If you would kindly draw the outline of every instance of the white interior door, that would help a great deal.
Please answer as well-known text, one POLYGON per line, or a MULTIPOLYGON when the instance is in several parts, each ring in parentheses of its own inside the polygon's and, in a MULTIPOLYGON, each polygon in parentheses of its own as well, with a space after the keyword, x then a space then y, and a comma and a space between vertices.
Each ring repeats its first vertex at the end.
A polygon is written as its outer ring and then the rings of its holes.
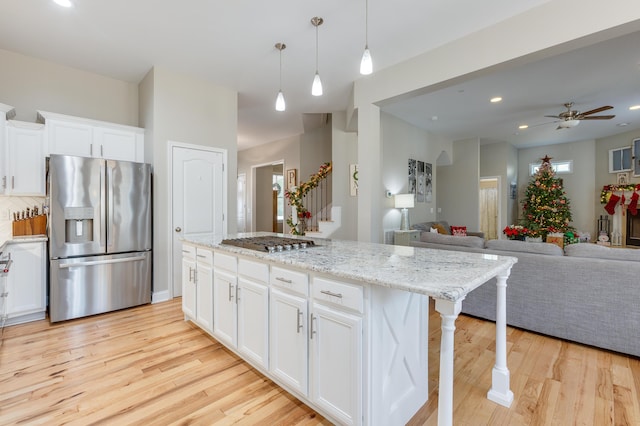
POLYGON ((223 177, 223 153, 196 149, 174 146, 172 152, 172 227, 174 231, 172 235, 173 297, 181 296, 181 261, 182 257, 181 248, 181 238, 186 235, 203 234, 224 234, 223 199, 224 194, 223 177))

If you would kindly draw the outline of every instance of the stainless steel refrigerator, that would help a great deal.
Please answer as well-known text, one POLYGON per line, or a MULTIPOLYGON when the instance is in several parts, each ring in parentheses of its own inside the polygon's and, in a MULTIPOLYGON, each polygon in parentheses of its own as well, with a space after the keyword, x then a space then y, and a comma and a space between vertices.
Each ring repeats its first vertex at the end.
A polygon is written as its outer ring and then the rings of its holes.
POLYGON ((151 173, 149 164, 59 155, 51 155, 48 162, 47 185, 47 201, 49 209, 49 313, 51 323, 149 303, 151 299, 152 255, 152 230, 151 173))

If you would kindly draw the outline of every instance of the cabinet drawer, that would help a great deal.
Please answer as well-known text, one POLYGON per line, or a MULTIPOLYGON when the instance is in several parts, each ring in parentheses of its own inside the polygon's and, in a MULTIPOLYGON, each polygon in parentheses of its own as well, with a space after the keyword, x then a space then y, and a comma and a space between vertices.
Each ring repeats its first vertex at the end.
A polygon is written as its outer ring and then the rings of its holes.
POLYGON ((237 258, 234 256, 227 255, 220 252, 216 252, 214 256, 214 266, 217 268, 225 269, 236 274, 237 270, 237 258))
POLYGON ((267 264, 249 260, 240 258, 238 261, 238 273, 244 276, 264 283, 268 283, 269 279, 269 273, 267 264))
POLYGON ((188 244, 183 243, 182 248, 182 253, 183 257, 187 257, 195 259, 196 255, 196 247, 188 244))
POLYGON ((315 301, 334 305, 353 310, 363 313, 364 302, 363 287, 355 285, 329 280, 322 278, 313 278, 313 297, 315 301))
POLYGON ((309 295, 308 284, 308 275, 305 273, 293 271, 277 267, 272 267, 271 270, 270 282, 272 286, 283 288, 306 297, 309 295))
POLYGON ((198 262, 206 263, 210 265, 213 265, 213 251, 209 249, 201 248, 197 248, 196 253, 196 255, 198 262))

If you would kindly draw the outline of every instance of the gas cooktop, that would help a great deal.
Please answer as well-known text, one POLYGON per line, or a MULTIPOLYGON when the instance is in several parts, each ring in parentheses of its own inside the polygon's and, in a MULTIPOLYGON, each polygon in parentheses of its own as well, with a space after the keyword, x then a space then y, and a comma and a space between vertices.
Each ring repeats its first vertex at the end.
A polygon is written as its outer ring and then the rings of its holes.
POLYGON ((274 236, 263 236, 259 237, 247 237, 221 240, 221 244, 230 245, 258 251, 261 251, 270 253, 286 251, 291 251, 309 248, 315 246, 314 241, 310 240, 297 239, 274 236))

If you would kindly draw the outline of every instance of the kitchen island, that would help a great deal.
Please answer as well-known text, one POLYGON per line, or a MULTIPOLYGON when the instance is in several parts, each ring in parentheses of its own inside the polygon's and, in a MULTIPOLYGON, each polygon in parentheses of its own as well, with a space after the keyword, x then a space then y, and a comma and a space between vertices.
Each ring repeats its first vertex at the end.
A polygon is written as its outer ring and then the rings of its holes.
MULTIPOLYGON (((315 240, 314 247, 271 253, 222 244, 223 236, 186 236, 183 245, 183 306, 186 316, 294 395, 335 422, 343 424, 404 424, 427 400, 427 361, 428 297, 435 299, 435 306, 442 318, 438 415, 439 425, 452 425, 453 397, 453 358, 455 322, 466 295, 492 278, 497 277, 496 357, 488 399, 509 407, 513 399, 506 362, 506 280, 517 258, 348 241, 315 240), (284 318, 291 315, 291 328, 284 318)), ((224 239, 276 235, 265 233, 229 235, 224 239)))

